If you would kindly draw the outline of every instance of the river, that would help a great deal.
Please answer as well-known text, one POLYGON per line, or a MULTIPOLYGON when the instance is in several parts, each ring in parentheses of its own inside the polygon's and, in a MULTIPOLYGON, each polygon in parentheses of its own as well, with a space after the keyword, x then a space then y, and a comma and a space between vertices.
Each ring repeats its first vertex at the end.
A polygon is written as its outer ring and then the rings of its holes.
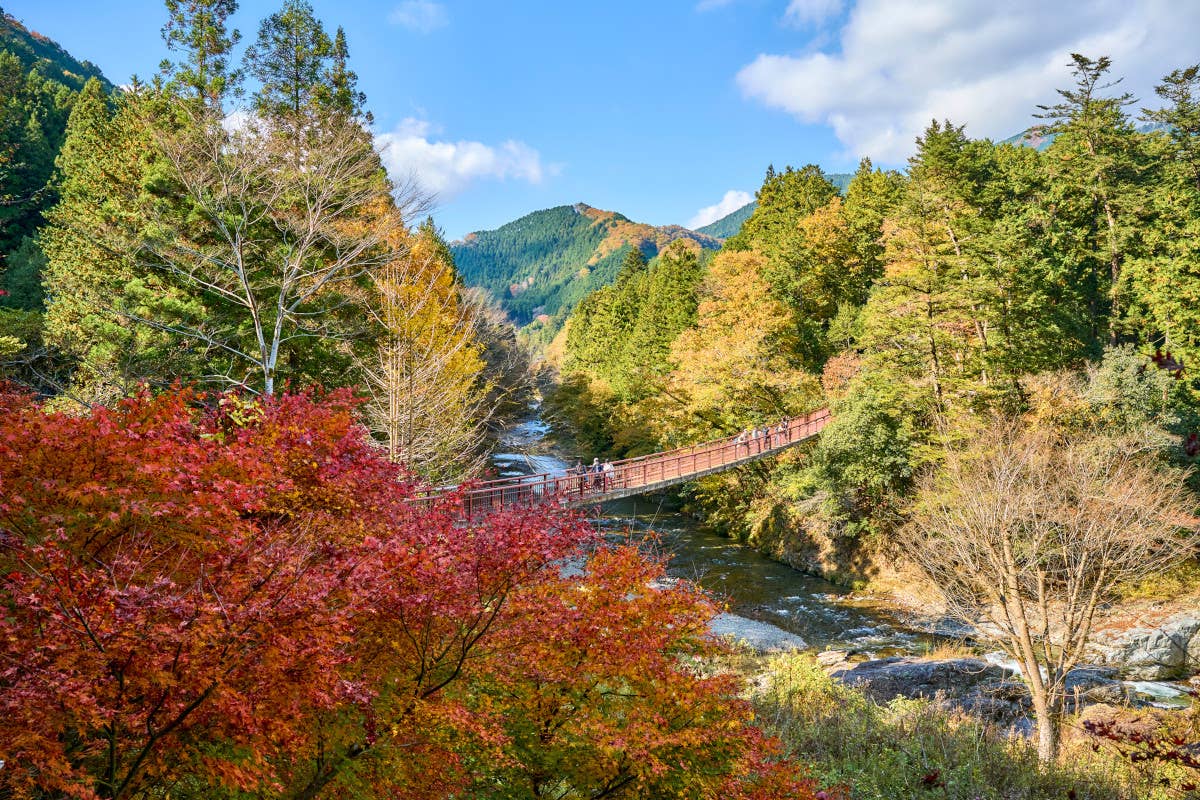
MULTIPOLYGON (((648 537, 652 530, 658 539, 653 544, 668 560, 668 575, 698 583, 724 604, 730 613, 722 615, 720 631, 761 643, 776 643, 771 631, 781 631, 786 646, 787 633, 800 637, 810 649, 843 650, 854 660, 927 652, 942 638, 906 625, 897 615, 853 601, 847 589, 775 562, 744 546, 704 528, 700 523, 674 509, 671 498, 661 494, 633 497, 607 503, 592 512, 600 529, 648 537)), ((501 450, 492 459, 500 477, 541 473, 562 474, 570 465, 555 453, 548 440, 549 427, 538 415, 510 427, 500 438, 501 450)), ((1187 706, 1185 687, 1169 682, 1125 681, 1141 699, 1159 707, 1176 708, 1187 706)))
MULTIPOLYGON (((909 628, 885 612, 848 601, 846 589, 771 560, 750 549, 710 531, 672 507, 671 498, 661 495, 648 495, 605 503, 593 517, 601 530, 630 531, 636 536, 647 536, 651 530, 659 537, 656 545, 668 559, 668 574, 696 582, 725 604, 731 614, 799 636, 811 648, 847 650, 866 658, 927 650, 933 637, 909 628)), ((501 451, 492 457, 500 477, 537 473, 562 474, 570 465, 551 450, 547 443, 548 426, 537 417, 512 426, 501 439, 501 451)))

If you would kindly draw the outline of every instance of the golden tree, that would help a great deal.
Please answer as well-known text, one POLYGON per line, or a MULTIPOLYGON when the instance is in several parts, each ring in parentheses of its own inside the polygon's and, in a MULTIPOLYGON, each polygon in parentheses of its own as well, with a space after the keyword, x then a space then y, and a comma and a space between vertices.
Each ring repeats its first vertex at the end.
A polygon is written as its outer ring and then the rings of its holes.
POLYGON ((371 428, 386 439, 390 459, 404 463, 430 480, 449 480, 475 471, 485 462, 484 442, 491 413, 474 310, 461 296, 451 259, 432 228, 424 225, 417 233, 395 231, 390 249, 396 256, 372 272, 373 298, 367 307, 382 333, 372 353, 358 361, 370 396, 366 415, 371 428))

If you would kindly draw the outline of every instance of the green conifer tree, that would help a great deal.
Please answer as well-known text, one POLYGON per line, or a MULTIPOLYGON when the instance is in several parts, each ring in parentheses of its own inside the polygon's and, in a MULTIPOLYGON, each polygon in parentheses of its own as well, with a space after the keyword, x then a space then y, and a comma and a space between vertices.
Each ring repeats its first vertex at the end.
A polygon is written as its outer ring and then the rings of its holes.
POLYGON ((241 38, 239 31, 228 29, 228 19, 238 8, 238 0, 165 0, 169 20, 161 31, 169 51, 182 53, 182 60, 177 64, 165 59, 160 67, 169 80, 168 86, 177 87, 181 94, 193 94, 198 99, 218 110, 227 94, 237 90, 241 79, 241 72, 230 68, 230 54, 241 38))

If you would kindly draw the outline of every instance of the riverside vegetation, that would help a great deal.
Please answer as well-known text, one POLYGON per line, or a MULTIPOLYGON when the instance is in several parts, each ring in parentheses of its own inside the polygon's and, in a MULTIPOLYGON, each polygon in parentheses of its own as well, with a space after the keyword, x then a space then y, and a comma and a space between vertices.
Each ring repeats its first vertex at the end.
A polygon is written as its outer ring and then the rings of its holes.
POLYGON ((550 404, 585 449, 607 455, 631 455, 726 435, 828 404, 835 416, 811 450, 698 481, 689 495, 692 509, 716 527, 787 562, 849 584, 911 585, 919 576, 948 612, 973 625, 1022 664, 1036 703, 1042 760, 1056 760, 1066 673, 1087 657, 1093 625, 1118 607, 1131 586, 1176 569, 1193 576, 1181 594, 1195 598, 1195 460, 1200 450, 1200 385, 1191 369, 1200 341, 1195 309, 1200 273, 1193 235, 1199 211, 1200 70, 1189 66, 1166 75, 1157 91, 1161 104, 1140 112, 1148 126, 1134 127, 1131 97, 1114 91, 1108 59, 1073 56, 1076 84, 1040 110, 1046 150, 973 140, 953 122, 931 122, 903 174, 876 169, 865 159, 843 194, 814 166, 768 171, 752 214, 714 257, 671 248, 650 262, 632 250, 613 284, 582 299, 552 350, 563 376, 550 404))
POLYGON ((715 238, 680 230, 662 233, 648 262, 639 245, 651 233, 604 211, 604 258, 616 281, 591 293, 556 287, 563 309, 580 302, 552 349, 564 354, 562 382, 551 403, 592 451, 630 453, 691 441, 831 403, 837 418, 815 450, 697 484, 691 502, 718 524, 785 557, 798 537, 824 537, 840 571, 867 574, 875 554, 932 536, 965 495, 954 480, 993 475, 996 441, 1033 443, 1014 480, 1044 479, 1062 505, 1026 502, 1008 525, 981 529, 981 547, 1018 548, 1043 567, 997 599, 943 591, 970 615, 1039 591, 1052 599, 1011 631, 1051 671, 1038 746, 922 701, 881 706, 828 679, 803 655, 753 667, 705 632, 715 604, 687 582, 662 582, 663 563, 557 509, 514 509, 465 524, 446 503, 412 502, 422 487, 477 475, 493 430, 529 399, 530 370, 512 327, 484 294, 466 288, 417 187, 392 183, 381 166, 343 31, 331 35, 304 0, 285 0, 237 59, 236 0, 167 0, 163 35, 173 56, 154 77, 117 90, 96 71, 4 15, 0 41, 2 290, 0 303, 0 593, 0 796, 18 798, 464 797, 511 798, 1098 797, 1180 796, 1191 791, 1193 717, 1098 722, 1088 738, 1072 733, 1057 691, 1053 610, 1090 615, 1131 580, 1125 537, 1073 535, 1116 509, 1133 513, 1143 550, 1164 565, 1184 555, 1194 502, 1187 483, 1195 423, 1195 222, 1200 191, 1195 67, 1166 77, 1153 133, 1133 130, 1122 98, 1103 95, 1107 60, 1075 59, 1080 83, 1046 112, 1054 142, 1045 153, 973 141, 951 123, 930 126, 906 175, 861 167, 842 193, 815 167, 769 171, 751 216, 714 256, 715 238), (1053 559, 1030 545, 1078 545, 1085 558, 1053 559), (1097 472, 1124 478, 1122 494, 1096 493, 1097 472), (1088 595, 1082 607, 1047 592, 1088 595))

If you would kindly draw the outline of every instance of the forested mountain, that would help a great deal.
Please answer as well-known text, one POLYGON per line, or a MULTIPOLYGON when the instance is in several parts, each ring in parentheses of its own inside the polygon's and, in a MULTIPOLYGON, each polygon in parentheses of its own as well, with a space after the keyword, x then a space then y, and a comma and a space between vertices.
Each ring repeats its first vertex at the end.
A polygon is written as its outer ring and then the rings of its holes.
MULTIPOLYGON (((710 224, 697 229, 698 232, 723 240, 736 235, 745 221, 750 218, 757 206, 757 199, 720 219, 710 224)), ((852 173, 834 173, 823 176, 841 192, 845 192, 854 176, 852 173)))
POLYGON ((0 288, 8 293, 0 298, 0 305, 18 308, 35 308, 41 304, 39 277, 45 259, 32 235, 44 222, 43 213, 57 201, 57 189, 52 183, 54 163, 65 139, 68 118, 78 94, 88 79, 97 79, 106 94, 114 88, 93 64, 75 59, 51 39, 29 30, 0 8, 0 288))
POLYGON ((42 77, 64 85, 75 91, 79 91, 89 78, 97 78, 111 90, 111 85, 97 66, 86 60, 79 61, 51 39, 26 27, 0 7, 0 46, 17 57, 26 73, 36 68, 42 77))
POLYGON ((674 225, 657 227, 632 221, 621 214, 580 203, 534 212, 492 231, 475 232, 450 246, 460 273, 467 284, 480 286, 492 293, 520 326, 534 325, 540 340, 547 341, 578 302, 589 293, 613 282, 625 256, 635 248, 651 259, 675 240, 692 250, 715 249, 721 244, 713 237, 674 225))

